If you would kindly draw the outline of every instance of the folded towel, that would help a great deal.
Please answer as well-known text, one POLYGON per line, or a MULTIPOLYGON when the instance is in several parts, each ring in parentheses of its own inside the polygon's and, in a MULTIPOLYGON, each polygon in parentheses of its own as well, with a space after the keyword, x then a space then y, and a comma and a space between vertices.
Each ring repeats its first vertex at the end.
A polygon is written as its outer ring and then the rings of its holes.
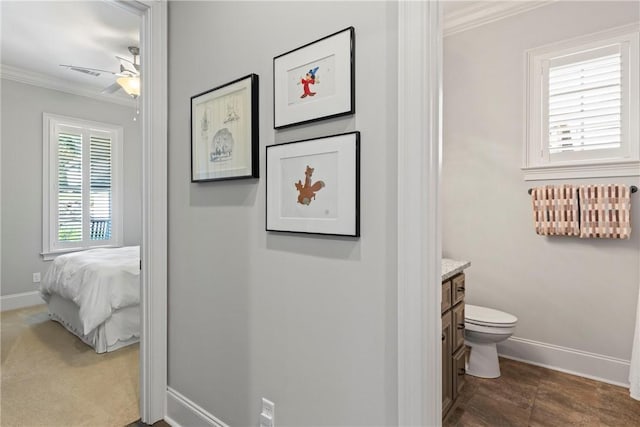
POLYGON ((579 187, 581 228, 580 238, 607 238, 626 239, 630 238, 631 229, 630 220, 630 188, 626 185, 584 185, 579 187))
POLYGON ((545 235, 578 236, 580 232, 578 217, 578 208, 577 189, 572 185, 562 185, 560 186, 545 186, 532 189, 532 200, 534 219, 534 225, 536 233, 540 235, 545 235))

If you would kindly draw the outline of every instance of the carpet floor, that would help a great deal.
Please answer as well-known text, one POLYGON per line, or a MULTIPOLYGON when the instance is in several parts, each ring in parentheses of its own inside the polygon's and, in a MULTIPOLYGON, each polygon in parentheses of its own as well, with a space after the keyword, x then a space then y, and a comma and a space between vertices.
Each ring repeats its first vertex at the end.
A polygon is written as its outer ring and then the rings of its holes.
POLYGON ((98 354, 59 324, 48 319, 46 305, 3 312, 0 318, 1 341, 0 354, 1 385, 0 390, 0 426, 26 426, 69 427, 73 426, 120 427, 125 426, 140 418, 139 409, 139 345, 135 344, 110 353, 98 354))

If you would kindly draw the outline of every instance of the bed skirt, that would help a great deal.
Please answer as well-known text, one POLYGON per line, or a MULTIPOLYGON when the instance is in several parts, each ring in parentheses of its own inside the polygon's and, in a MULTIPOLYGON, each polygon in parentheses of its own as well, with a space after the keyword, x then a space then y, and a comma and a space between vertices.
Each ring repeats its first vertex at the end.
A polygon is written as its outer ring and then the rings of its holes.
POLYGON ((110 352, 139 341, 140 317, 139 305, 122 308, 114 312, 108 320, 86 335, 82 333, 83 328, 79 318, 79 308, 74 302, 61 297, 53 293, 48 301, 49 318, 58 322, 92 348, 98 353, 110 352))

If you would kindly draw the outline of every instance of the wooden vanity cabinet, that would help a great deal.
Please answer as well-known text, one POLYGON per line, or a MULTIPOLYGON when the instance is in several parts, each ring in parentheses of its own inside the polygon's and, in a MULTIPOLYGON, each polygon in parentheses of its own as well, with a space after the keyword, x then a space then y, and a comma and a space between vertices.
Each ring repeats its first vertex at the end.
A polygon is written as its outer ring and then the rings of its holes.
POLYGON ((442 283, 442 294, 441 309, 441 313, 443 313, 451 308, 452 302, 452 294, 451 289, 452 283, 450 280, 442 283))
POLYGON ((453 383, 452 385, 453 393, 456 397, 460 394, 463 387, 465 383, 465 377, 466 349, 463 345, 452 357, 453 383))
POLYGON ((465 326, 464 305, 465 283, 464 273, 460 273, 452 278, 442 282, 442 378, 442 411, 444 419, 453 406, 465 383, 465 376, 466 348, 464 344, 464 330, 465 326))
POLYGON ((454 385, 450 374, 453 360, 451 359, 452 327, 451 314, 449 311, 442 316, 442 400, 442 413, 444 414, 449 410, 453 403, 453 395, 454 385))

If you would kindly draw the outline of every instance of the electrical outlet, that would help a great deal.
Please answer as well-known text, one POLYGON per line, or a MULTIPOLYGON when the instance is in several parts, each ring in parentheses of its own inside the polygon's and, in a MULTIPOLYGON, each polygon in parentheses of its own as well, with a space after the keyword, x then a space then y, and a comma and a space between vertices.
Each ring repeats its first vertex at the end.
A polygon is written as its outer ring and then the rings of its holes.
POLYGON ((262 409, 261 413, 266 416, 270 418, 271 418, 272 421, 275 417, 275 404, 269 400, 265 398, 262 398, 262 409))
POLYGON ((260 427, 275 427, 275 404, 271 401, 265 398, 262 398, 262 408, 260 416, 260 427))
POLYGON ((260 427, 275 427, 274 424, 273 419, 263 413, 261 413, 259 419, 260 417, 260 427))
POLYGON ((35 272, 37 273, 33 273, 33 283, 39 283, 41 280, 41 273, 39 272, 35 272))

